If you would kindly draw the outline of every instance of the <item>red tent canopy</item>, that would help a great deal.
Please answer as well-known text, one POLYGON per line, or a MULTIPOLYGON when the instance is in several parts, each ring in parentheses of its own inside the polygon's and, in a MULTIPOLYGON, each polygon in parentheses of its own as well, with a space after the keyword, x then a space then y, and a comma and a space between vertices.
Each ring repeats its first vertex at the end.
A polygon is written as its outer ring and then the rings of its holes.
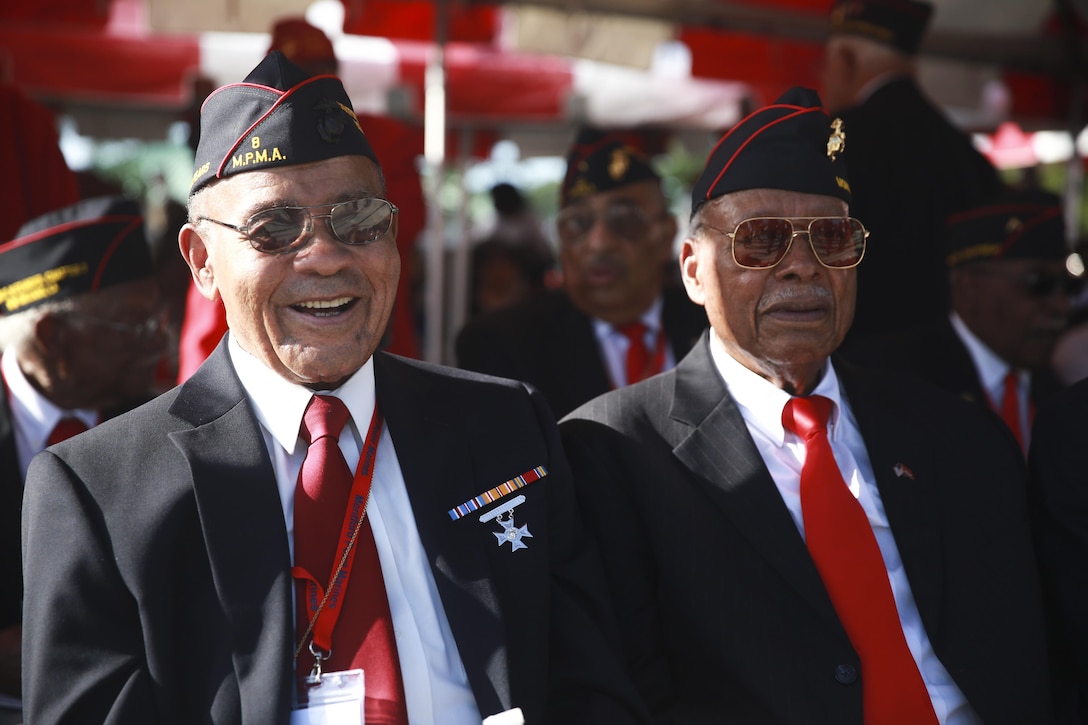
MULTIPOLYGON (((0 77, 44 100, 92 100, 106 104, 183 106, 189 101, 191 77, 201 71, 201 40, 197 33, 168 35, 149 31, 146 0, 6 0, 0 4, 0 77)), ((466 117, 544 122, 564 119, 571 82, 571 60, 515 53, 499 48, 503 6, 464 1, 446 3, 449 46, 447 107, 451 120, 466 117)), ((700 16, 693 25, 678 24, 678 36, 691 50, 693 77, 740 81, 752 88, 755 102, 769 101, 791 85, 819 86, 820 38, 800 39, 777 34, 770 24, 761 32, 725 28, 700 16)), ((427 48, 435 29, 435 4, 430 0, 342 0, 346 33, 393 38, 398 58, 397 75, 421 104, 427 48)), ((1023 69, 1003 74, 1011 95, 1013 117, 1047 119, 1064 124, 1070 116, 1070 87, 1061 74, 1023 69)), ((831 0, 721 0, 721 4, 796 19, 818 28, 831 0)), ((1039 30, 1016 28, 1022 37, 1034 32, 1058 49, 1069 39, 1060 23, 1054 21, 1039 30)), ((990 0, 936 0, 943 8, 960 9, 990 0)), ((713 10, 716 3, 705 0, 689 7, 713 10)), ((994 23, 997 10, 979 19, 994 23)), ((557 0, 543 0, 557 7, 569 7, 557 0)))

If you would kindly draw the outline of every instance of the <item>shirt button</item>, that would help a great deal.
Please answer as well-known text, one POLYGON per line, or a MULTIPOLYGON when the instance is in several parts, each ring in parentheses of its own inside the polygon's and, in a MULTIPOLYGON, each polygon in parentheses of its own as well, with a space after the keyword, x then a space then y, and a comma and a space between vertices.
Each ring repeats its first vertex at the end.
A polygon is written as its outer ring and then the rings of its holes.
POLYGON ((835 678, 840 684, 847 685, 853 684, 857 679, 857 673, 856 668, 851 665, 844 664, 836 666, 835 670, 835 678))

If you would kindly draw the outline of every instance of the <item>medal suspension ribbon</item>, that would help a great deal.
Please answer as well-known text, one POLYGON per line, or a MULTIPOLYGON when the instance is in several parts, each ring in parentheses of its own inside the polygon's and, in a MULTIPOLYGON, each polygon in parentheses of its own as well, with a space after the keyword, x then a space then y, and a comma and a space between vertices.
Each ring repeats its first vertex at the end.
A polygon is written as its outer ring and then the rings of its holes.
POLYGON ((363 524, 372 484, 377 450, 383 423, 383 419, 376 405, 353 480, 349 501, 342 526, 336 566, 323 593, 320 585, 306 569, 296 566, 292 568, 292 576, 305 582, 306 598, 305 604, 309 622, 307 629, 299 641, 294 654, 295 660, 308 644, 315 658, 317 669, 320 673, 320 661, 331 655, 332 635, 341 612, 354 560, 356 540, 363 524))

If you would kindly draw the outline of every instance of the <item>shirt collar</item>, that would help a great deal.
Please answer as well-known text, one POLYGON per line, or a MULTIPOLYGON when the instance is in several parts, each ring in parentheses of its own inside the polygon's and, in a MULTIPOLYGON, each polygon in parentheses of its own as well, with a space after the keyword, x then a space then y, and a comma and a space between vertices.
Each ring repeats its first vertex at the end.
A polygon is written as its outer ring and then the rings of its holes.
POLYGON ((996 391, 1003 391, 1004 380, 1011 367, 970 330, 966 324, 957 313, 951 312, 950 319, 952 326, 966 348, 978 373, 979 379, 984 389, 991 395, 996 391))
MULTIPOLYGON (((228 349, 232 362, 252 404, 258 421, 289 454, 293 454, 300 440, 299 433, 305 409, 315 392, 304 386, 289 382, 270 369, 254 356, 242 349, 233 336, 228 333, 228 349)), ((372 357, 340 387, 326 393, 344 400, 358 431, 362 425, 368 425, 374 411, 376 399, 372 357)))
MULTIPOLYGON (((647 334, 651 333, 655 336, 662 326, 661 319, 663 304, 662 296, 658 296, 647 310, 638 318, 647 328, 647 334)), ((594 326, 594 330, 599 340, 609 335, 623 336, 614 325, 598 318, 591 318, 594 326)))
MULTIPOLYGON (((747 368, 730 355, 716 334, 710 333, 710 349, 713 361, 747 424, 757 429, 778 447, 784 446, 785 432, 782 422, 782 412, 786 403, 792 396, 766 379, 747 368)), ((830 438, 834 438, 835 427, 840 418, 842 407, 842 395, 836 373, 830 360, 827 360, 823 375, 812 394, 824 396, 833 402, 833 409, 828 426, 830 438)))

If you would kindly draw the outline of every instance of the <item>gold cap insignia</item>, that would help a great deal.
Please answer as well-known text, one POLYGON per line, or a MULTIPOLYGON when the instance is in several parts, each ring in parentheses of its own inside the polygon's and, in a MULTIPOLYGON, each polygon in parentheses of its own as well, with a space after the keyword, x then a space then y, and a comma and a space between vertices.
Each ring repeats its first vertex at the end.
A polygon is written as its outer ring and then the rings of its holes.
POLYGON ((836 158, 836 154, 840 153, 845 151, 845 147, 846 135, 843 126, 843 122, 840 118, 836 118, 831 124, 831 132, 827 144, 827 155, 833 162, 836 158))
POLYGON ((622 148, 613 150, 611 160, 608 168, 610 176, 614 180, 618 180, 624 177, 630 166, 630 159, 627 148, 622 148))
POLYGON ((1017 217, 1012 217, 1005 223, 1005 230, 1006 234, 1010 234, 1018 230, 1022 225, 1022 221, 1017 217))

